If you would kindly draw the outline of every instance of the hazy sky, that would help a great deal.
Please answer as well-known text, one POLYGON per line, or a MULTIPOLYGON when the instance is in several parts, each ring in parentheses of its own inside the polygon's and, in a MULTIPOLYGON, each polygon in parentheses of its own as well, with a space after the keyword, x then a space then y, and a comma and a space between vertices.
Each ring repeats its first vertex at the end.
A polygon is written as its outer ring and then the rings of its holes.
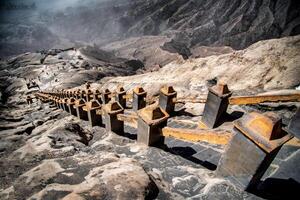
POLYGON ((10 54, 36 50, 51 48, 62 43, 68 42, 93 43, 102 43, 120 36, 119 32, 118 16, 121 12, 114 13, 114 5, 129 1, 127 0, 0 0, 0 54, 5 56, 10 54), (34 9, 30 6, 35 4, 34 9), (109 9, 105 9, 108 5, 109 9))

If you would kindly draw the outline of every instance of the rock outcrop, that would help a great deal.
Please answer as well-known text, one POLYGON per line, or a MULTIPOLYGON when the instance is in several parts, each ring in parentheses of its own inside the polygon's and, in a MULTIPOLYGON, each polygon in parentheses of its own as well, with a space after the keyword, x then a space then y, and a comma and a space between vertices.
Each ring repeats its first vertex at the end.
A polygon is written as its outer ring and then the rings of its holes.
MULTIPOLYGON (((125 124, 125 136, 120 136, 99 126, 90 127, 88 123, 58 109, 36 101, 30 105, 26 105, 26 95, 32 95, 40 88, 27 86, 33 79, 42 90, 82 87, 85 82, 92 82, 91 88, 101 90, 107 87, 113 89, 119 84, 124 84, 125 89, 131 89, 137 85, 142 85, 150 96, 157 94, 159 87, 165 84, 174 85, 179 97, 203 95, 207 92, 207 86, 215 83, 218 79, 227 81, 231 90, 235 93, 247 94, 278 89, 287 89, 299 86, 299 36, 256 42, 245 50, 237 51, 230 49, 214 49, 217 55, 201 58, 177 59, 154 72, 131 76, 141 69, 138 61, 125 59, 121 56, 105 52, 95 47, 63 49, 55 49, 39 53, 27 53, 2 62, 0 74, 2 101, 0 105, 0 164, 3 170, 0 171, 0 199, 185 199, 189 198, 196 199, 255 199, 260 197, 273 198, 282 198, 295 195, 300 176, 295 170, 299 164, 299 140, 294 140, 292 144, 284 145, 265 175, 259 189, 251 193, 239 190, 230 181, 215 176, 214 171, 226 146, 199 142, 189 142, 167 137, 164 145, 159 147, 149 147, 136 143, 137 130, 125 124), (274 189, 274 180, 279 180, 280 189, 274 189)), ((192 129, 196 127, 203 110, 203 105, 189 103, 185 105, 178 105, 180 116, 169 119, 168 126, 192 129)), ((295 104, 269 107, 283 116, 285 125, 291 117, 295 104)), ((242 111, 257 110, 261 107, 232 107, 228 111, 242 111)), ((127 52, 120 47, 120 52, 131 54, 131 49, 127 52)))
MULTIPOLYGON (((37 1, 37 9, 18 13, 6 11, 2 14, 6 20, 0 24, 1 37, 0 56, 6 56, 30 51, 53 48, 58 46, 94 44, 107 44, 119 40, 125 40, 131 37, 152 36, 167 36, 171 41, 166 41, 163 49, 181 54, 184 58, 190 56, 193 49, 202 46, 229 46, 235 49, 243 49, 256 42, 262 40, 299 34, 300 18, 300 5, 298 0, 221 0, 217 1, 211 0, 174 0, 170 1, 148 0, 115 0, 113 1, 90 1, 83 6, 75 3, 66 8, 62 4, 60 9, 56 10, 51 4, 44 10, 39 10, 39 1, 37 1)), ((55 0, 50 2, 54 4, 55 0)))
POLYGON ((156 94, 161 86, 167 84, 172 84, 181 95, 185 95, 206 93, 210 80, 218 79, 228 83, 231 90, 236 91, 252 91, 257 92, 278 89, 283 89, 296 88, 300 83, 299 76, 300 78, 300 56, 299 58, 300 48, 299 44, 300 36, 281 38, 257 42, 246 49, 216 56, 211 56, 203 58, 190 59, 185 61, 175 61, 155 72, 126 77, 119 77, 109 80, 104 87, 114 87, 119 84, 123 84, 130 89, 136 85, 141 85, 151 94, 156 94))

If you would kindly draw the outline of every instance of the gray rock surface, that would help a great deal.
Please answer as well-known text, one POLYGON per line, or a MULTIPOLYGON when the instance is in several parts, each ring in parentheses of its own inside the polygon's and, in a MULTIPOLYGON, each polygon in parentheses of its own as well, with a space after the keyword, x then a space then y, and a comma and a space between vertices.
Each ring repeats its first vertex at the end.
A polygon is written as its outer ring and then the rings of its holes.
POLYGON ((260 40, 275 38, 299 34, 300 15, 299 11, 300 5, 298 0, 221 0, 217 1, 211 0, 175 0, 171 1, 147 0, 138 0, 88 1, 83 5, 76 1, 62 2, 55 0, 48 3, 44 1, 36 1, 36 8, 21 10, 10 10, 2 9, 2 19, 0 25, 1 38, 0 43, 0 56, 6 56, 44 49, 90 44, 107 44, 119 40, 127 39, 131 37, 152 36, 167 36, 170 40, 163 43, 163 49, 172 52, 177 52, 184 57, 190 56, 193 49, 202 46, 229 46, 235 49, 242 49, 260 40))
MULTIPOLYGON (((142 85, 148 93, 150 100, 155 99, 161 86, 165 84, 174 85, 179 97, 205 98, 208 86, 221 79, 225 79, 235 94, 254 94, 276 89, 288 89, 299 87, 299 36, 257 42, 244 50, 236 51, 231 48, 243 48, 258 40, 296 34, 298 33, 298 5, 293 1, 269 1, 265 0, 249 1, 195 1, 191 0, 157 1, 136 1, 120 1, 117 6, 108 2, 103 6, 72 8, 67 9, 65 15, 49 13, 44 13, 45 23, 59 35, 63 35, 75 40, 86 40, 101 44, 109 38, 115 42, 104 45, 102 50, 96 45, 91 46, 72 44, 70 48, 57 48, 31 53, 25 53, 0 62, 0 181, 0 199, 230 199, 291 198, 298 194, 300 178, 299 169, 300 140, 294 139, 284 145, 262 179, 256 191, 246 192, 240 190, 229 181, 215 175, 215 170, 226 146, 200 142, 190 142, 167 137, 164 145, 157 147, 147 147, 136 143, 137 130, 125 124, 125 137, 106 131, 102 126, 90 127, 87 122, 81 121, 67 113, 36 101, 31 105, 26 105, 26 95, 32 96, 38 90, 49 90, 82 88, 84 83, 91 82, 91 88, 101 90, 108 87, 113 91, 119 83, 124 85, 126 90, 130 90, 137 85, 142 85), (203 47, 207 45, 228 45, 232 47, 203 47), (35 81, 40 87, 28 87, 35 81), (109 19, 103 17, 108 14, 112 14, 109 19), (157 36, 143 36, 146 34, 154 34, 157 36), (125 40, 114 41, 117 37, 125 40), (194 57, 186 60, 181 57, 194 57), (135 75, 145 71, 149 73, 135 75)), ((168 119, 168 127, 195 129, 203 111, 203 103, 191 103, 176 105, 177 116, 168 119)), ((254 111, 274 111, 281 115, 286 126, 298 103, 280 104, 273 103, 254 106, 231 106, 228 113, 254 111)), ((31 37, 27 34, 13 45, 17 45, 31 37)), ((53 42, 56 37, 48 33, 49 39, 44 42, 53 42)), ((43 36, 38 34, 31 39, 36 40, 43 36)), ((26 42, 24 49, 33 49, 26 42)), ((4 37, 0 44, 7 42, 8 38, 4 37)), ((11 53, 9 48, 5 54, 11 53)))

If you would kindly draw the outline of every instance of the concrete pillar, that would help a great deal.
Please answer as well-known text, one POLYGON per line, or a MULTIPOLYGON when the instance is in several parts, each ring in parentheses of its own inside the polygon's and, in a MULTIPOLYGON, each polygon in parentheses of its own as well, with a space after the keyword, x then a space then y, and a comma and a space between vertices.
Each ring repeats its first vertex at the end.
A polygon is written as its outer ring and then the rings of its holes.
POLYGON ((60 108, 60 102, 59 104, 60 98, 58 97, 57 96, 56 101, 57 108, 60 108))
POLYGON ((87 90, 90 89, 91 86, 89 82, 86 83, 86 88, 87 90))
POLYGON ((96 100, 101 104, 102 104, 101 94, 99 90, 95 90, 93 94, 93 99, 96 100))
POLYGON ((79 99, 81 98, 81 93, 79 89, 75 94, 76 97, 74 98, 79 99))
POLYGON ((56 97, 53 98, 55 106, 58 107, 58 103, 57 100, 58 102, 58 97, 54 96, 56 97))
POLYGON ((143 88, 139 86, 137 87, 133 90, 133 100, 132 104, 134 112, 135 111, 137 111, 145 107, 146 107, 146 99, 145 99, 147 94, 143 88))
POLYGON ((74 107, 76 99, 73 97, 70 98, 70 100, 69 98, 67 103, 69 111, 71 115, 77 116, 77 112, 75 107, 74 107))
POLYGON ((126 109, 126 92, 123 87, 118 87, 116 91, 116 101, 118 101, 121 106, 125 109, 126 109))
POLYGON ((61 99, 59 96, 56 100, 57 106, 60 110, 62 108, 61 105, 61 101, 60 103, 61 99))
POLYGON ((88 119, 87 112, 83 110, 83 106, 85 106, 86 101, 83 100, 85 99, 78 99, 80 100, 76 100, 75 103, 74 107, 76 108, 77 116, 79 119, 87 121, 88 119))
POLYGON ((62 94, 61 98, 65 98, 65 91, 63 89, 61 93, 62 94))
POLYGON ((62 110, 64 110, 63 103, 63 98, 60 98, 59 101, 59 108, 62 110))
POLYGON ((55 97, 54 96, 50 96, 49 99, 50 100, 49 107, 52 108, 56 107, 55 97))
POLYGON ((62 101, 63 110, 67 112, 69 112, 69 109, 67 104, 68 102, 68 98, 64 98, 62 101))
POLYGON ((293 137, 292 135, 285 132, 282 128, 282 122, 278 115, 270 112, 262 114, 256 112, 252 112, 244 115, 243 117, 235 121, 234 122, 233 136, 219 162, 216 172, 216 174, 230 180, 239 188, 245 190, 250 190, 255 187, 277 154, 283 144, 293 137))
POLYGON ((87 95, 85 90, 83 90, 82 89, 80 98, 85 99, 83 100, 87 101, 87 95))
POLYGON ((223 117, 224 120, 224 116, 226 113, 229 102, 229 97, 233 94, 229 90, 226 84, 218 83, 218 84, 210 88, 209 87, 209 92, 207 98, 206 104, 205 105, 201 122, 204 127, 210 128, 214 128, 220 125, 223 117))
POLYGON ((167 122, 167 120, 169 116, 167 112, 161 108, 157 106, 149 106, 145 108, 138 111, 138 119, 137 138, 137 142, 142 143, 148 146, 152 146, 162 144, 164 143, 164 138, 162 135, 162 128, 166 126, 167 122))
POLYGON ((101 126, 102 124, 101 108, 101 104, 96 100, 94 100, 94 99, 86 103, 86 106, 83 107, 83 110, 87 112, 89 124, 92 126, 97 126, 95 125, 101 126))
POLYGON ((89 101, 93 99, 93 93, 89 88, 86 93, 86 97, 87 101, 89 101))
POLYGON ((103 104, 105 104, 109 103, 109 102, 111 99, 110 95, 111 97, 111 93, 109 89, 105 89, 102 94, 102 98, 103 104))
POLYGON ((117 115, 119 114, 123 114, 124 112, 124 110, 121 105, 117 102, 111 102, 109 103, 104 105, 103 108, 104 113, 105 117, 105 127, 107 131, 111 131, 121 135, 125 134, 124 133, 124 122, 119 120, 118 121, 117 115))
POLYGON ((33 103, 32 98, 29 96, 27 96, 26 99, 27 104, 29 105, 33 103))
POLYGON ((71 97, 75 98, 76 96, 75 91, 71 91, 70 94, 70 98, 73 98, 71 97))
POLYGON ((159 102, 159 106, 163 109, 170 115, 174 112, 175 106, 175 100, 177 96, 177 93, 172 86, 165 86, 160 89, 159 102))

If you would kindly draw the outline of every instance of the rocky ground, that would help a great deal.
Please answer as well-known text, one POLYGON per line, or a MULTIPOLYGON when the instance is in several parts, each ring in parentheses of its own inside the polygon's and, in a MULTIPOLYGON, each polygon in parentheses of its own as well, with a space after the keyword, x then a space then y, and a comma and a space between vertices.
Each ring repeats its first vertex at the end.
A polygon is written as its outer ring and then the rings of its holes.
MULTIPOLYGON (((39 85, 41 90, 81 87, 89 80, 93 89, 115 88, 119 84, 123 84, 126 90, 130 90, 137 85, 142 85, 150 95, 157 95, 159 87, 165 84, 174 85, 180 98, 203 97, 207 92, 207 87, 218 80, 226 80, 234 94, 249 94, 295 88, 299 86, 299 40, 299 36, 274 40, 261 41, 242 51, 215 51, 220 55, 184 60, 179 58, 154 72, 131 76, 145 67, 135 60, 125 59, 117 53, 105 52, 94 46, 76 49, 65 49, 36 53, 27 53, 1 62, 0 153, 1 176, 0 187, 0 199, 258 199, 262 198, 279 199, 292 197, 297 194, 300 180, 299 167, 300 159, 299 140, 293 139, 283 147, 269 168, 257 189, 251 193, 239 190, 230 181, 215 176, 214 171, 226 146, 200 142, 192 143, 171 138, 166 138, 165 146, 155 147, 147 147, 136 143, 136 129, 126 125, 126 138, 107 131, 102 127, 89 127, 86 121, 82 121, 46 104, 35 103, 28 106, 25 101, 26 95, 32 95, 38 88, 27 89, 26 83, 33 78, 39 85)), ((178 104, 178 115, 167 122, 169 127, 195 128, 203 110, 203 104, 197 103, 178 104)), ((299 104, 294 103, 280 104, 274 103, 255 106, 231 106, 228 112, 257 110, 261 111, 270 110, 277 112, 283 117, 285 126, 299 104)), ((125 51, 119 45, 120 53, 125 51)))
MULTIPOLYGON (((297 183, 300 179, 298 171, 299 157, 299 140, 294 140, 284 146, 268 170, 260 187, 254 194, 241 191, 228 181, 214 175, 214 171, 224 150, 224 146, 205 143, 193 143, 167 138, 164 146, 158 147, 146 147, 135 142, 136 136, 136 129, 126 126, 126 138, 111 132, 107 132, 103 127, 89 127, 87 122, 80 120, 46 104, 36 102, 32 105, 21 104, 16 108, 2 109, 1 115, 0 138, 1 175, 0 195, 1 199, 187 199, 258 199, 262 197, 273 198, 281 198, 296 194, 297 183), (280 190, 274 188, 281 186, 280 190)), ((168 123, 169 127, 195 128, 197 124, 185 123, 186 120, 194 121, 198 119, 185 116, 172 118, 168 123)))

